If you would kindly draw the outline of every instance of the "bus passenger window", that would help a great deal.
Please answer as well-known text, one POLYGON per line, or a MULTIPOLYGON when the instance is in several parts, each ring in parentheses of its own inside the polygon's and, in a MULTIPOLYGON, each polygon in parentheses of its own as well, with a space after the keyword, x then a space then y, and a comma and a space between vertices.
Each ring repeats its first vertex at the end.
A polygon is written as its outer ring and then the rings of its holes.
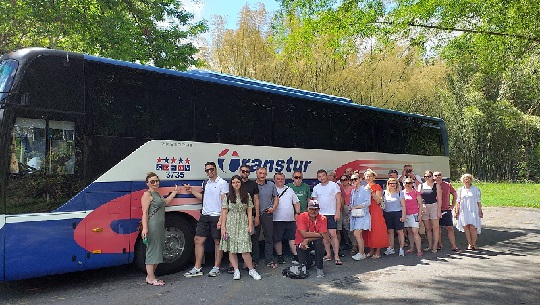
POLYGON ((47 126, 47 121, 38 119, 17 118, 12 135, 10 169, 10 173, 34 173, 41 171, 48 173, 63 174, 74 174, 75 156, 75 136, 74 123, 66 121, 49 121, 47 126))
POLYGON ((75 156, 75 138, 74 123, 66 121, 49 121, 49 128, 50 140, 48 150, 50 172, 62 174, 74 174, 75 156))
POLYGON ((17 118, 16 123, 13 130, 10 157, 11 155, 10 172, 13 173, 29 173, 41 170, 44 165, 45 157, 46 133, 46 124, 45 120, 21 118, 17 118))

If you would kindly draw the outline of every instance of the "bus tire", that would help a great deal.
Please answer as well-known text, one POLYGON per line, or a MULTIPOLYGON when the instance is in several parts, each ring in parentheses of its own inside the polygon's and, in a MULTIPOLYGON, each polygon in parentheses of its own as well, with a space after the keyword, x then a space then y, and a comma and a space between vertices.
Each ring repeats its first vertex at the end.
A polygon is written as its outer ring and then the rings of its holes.
MULTIPOLYGON (((193 222, 180 215, 171 212, 166 214, 166 219, 165 223, 166 231, 166 236, 164 252, 164 262, 158 265, 156 272, 157 275, 163 275, 177 272, 181 270, 192 260, 194 251, 194 238, 195 232, 193 222)), ((134 263, 137 268, 146 274, 145 255, 146 257, 146 247, 142 242, 141 236, 138 236, 135 246, 134 263)))

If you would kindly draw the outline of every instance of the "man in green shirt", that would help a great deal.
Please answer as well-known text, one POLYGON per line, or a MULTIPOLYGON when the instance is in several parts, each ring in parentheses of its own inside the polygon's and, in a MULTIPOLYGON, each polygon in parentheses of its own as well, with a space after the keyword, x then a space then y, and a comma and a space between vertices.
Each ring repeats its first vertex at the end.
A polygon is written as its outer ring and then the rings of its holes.
POLYGON ((298 198, 300 203, 300 212, 307 212, 307 203, 311 196, 311 192, 310 188, 307 184, 302 182, 303 176, 303 171, 295 171, 292 176, 293 180, 293 183, 289 183, 286 185, 294 191, 298 198))

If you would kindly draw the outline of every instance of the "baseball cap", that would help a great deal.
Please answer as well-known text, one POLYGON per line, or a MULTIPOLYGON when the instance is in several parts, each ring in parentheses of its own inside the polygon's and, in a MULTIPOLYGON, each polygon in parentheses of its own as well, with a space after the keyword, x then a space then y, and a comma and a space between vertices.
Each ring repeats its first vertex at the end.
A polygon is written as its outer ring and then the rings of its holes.
POLYGON ((394 173, 398 174, 398 171, 394 169, 390 169, 392 170, 389 170, 388 174, 390 174, 394 173))
POLYGON ((320 209, 320 207, 318 201, 315 199, 311 199, 313 200, 309 200, 308 205, 308 209, 320 209))

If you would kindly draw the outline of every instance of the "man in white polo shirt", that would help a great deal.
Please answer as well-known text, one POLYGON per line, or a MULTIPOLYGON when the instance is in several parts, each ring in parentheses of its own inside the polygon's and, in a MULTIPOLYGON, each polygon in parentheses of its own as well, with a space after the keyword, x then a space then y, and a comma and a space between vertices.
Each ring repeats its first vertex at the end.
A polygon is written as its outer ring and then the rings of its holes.
POLYGON ((217 168, 215 162, 207 162, 205 165, 205 171, 209 179, 203 184, 202 193, 196 191, 188 184, 186 184, 186 191, 189 192, 198 199, 202 200, 203 208, 196 228, 196 232, 194 240, 195 244, 195 266, 189 271, 184 274, 185 277, 193 277, 203 275, 202 270, 202 262, 204 254, 204 242, 209 235, 214 239, 215 247, 215 263, 213 268, 207 275, 214 278, 220 274, 220 266, 223 253, 219 247, 221 236, 220 228, 221 226, 221 220, 222 202, 229 190, 228 183, 223 179, 217 175, 217 168))
MULTIPOLYGON (((320 208, 320 214, 326 216, 328 221, 327 226, 331 239, 331 242, 334 254, 335 264, 338 265, 342 265, 339 255, 339 242, 337 238, 337 222, 341 216, 341 191, 337 183, 328 180, 327 172, 322 169, 317 172, 317 177, 320 183, 315 186, 312 193, 312 197, 318 200, 320 208)), ((332 260, 332 254, 330 245, 331 244, 325 241, 326 256, 323 260, 332 260)))

